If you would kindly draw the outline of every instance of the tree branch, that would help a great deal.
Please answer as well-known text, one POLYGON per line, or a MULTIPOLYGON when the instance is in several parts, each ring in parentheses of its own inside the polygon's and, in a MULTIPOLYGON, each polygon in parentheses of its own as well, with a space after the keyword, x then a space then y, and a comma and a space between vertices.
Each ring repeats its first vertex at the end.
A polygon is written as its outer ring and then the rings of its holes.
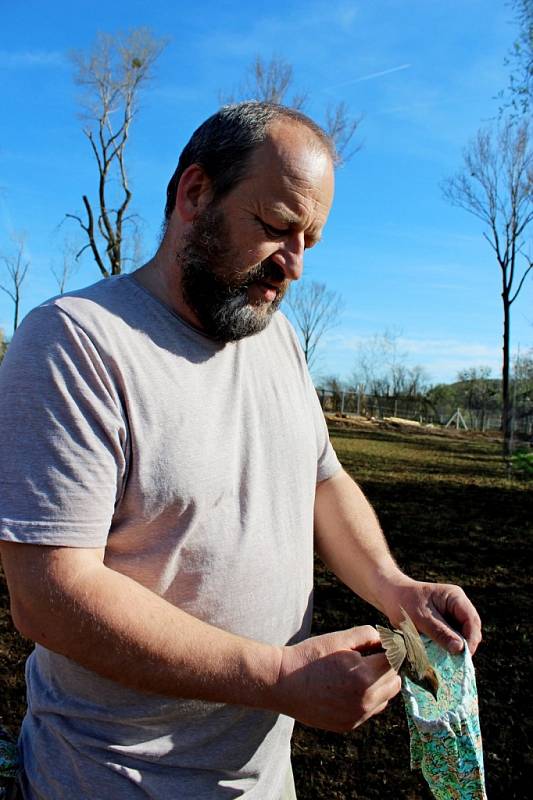
POLYGON ((88 244, 78 252, 91 249, 100 273, 106 277, 121 272, 125 212, 132 198, 125 165, 125 152, 131 123, 136 113, 139 94, 150 80, 152 68, 166 41, 154 37, 147 28, 138 28, 126 34, 99 34, 92 50, 87 53, 75 52, 70 56, 75 67, 75 82, 86 91, 82 103, 88 114, 91 126, 84 129, 98 168, 97 199, 98 212, 94 214, 87 194, 82 195, 87 214, 87 223, 73 213, 66 216, 76 220, 88 238, 88 244), (123 192, 117 205, 115 199, 116 189, 110 181, 117 175, 123 192), (106 261, 110 263, 108 268, 100 254, 102 239, 105 244, 106 261), (119 205, 116 212, 110 211, 107 203, 110 198, 113 206, 119 205), (118 118, 119 125, 115 131, 114 126, 118 118))

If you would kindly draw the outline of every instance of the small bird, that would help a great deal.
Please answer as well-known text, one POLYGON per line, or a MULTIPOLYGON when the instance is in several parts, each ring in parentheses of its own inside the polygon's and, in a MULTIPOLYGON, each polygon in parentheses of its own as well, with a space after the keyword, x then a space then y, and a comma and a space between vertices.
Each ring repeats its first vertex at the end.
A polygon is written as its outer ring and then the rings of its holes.
POLYGON ((404 674, 420 687, 431 693, 433 697, 437 700, 439 684, 437 673, 430 663, 420 636, 413 622, 405 610, 400 607, 403 616, 398 629, 391 630, 380 625, 376 625, 387 658, 392 668, 398 673, 404 674))

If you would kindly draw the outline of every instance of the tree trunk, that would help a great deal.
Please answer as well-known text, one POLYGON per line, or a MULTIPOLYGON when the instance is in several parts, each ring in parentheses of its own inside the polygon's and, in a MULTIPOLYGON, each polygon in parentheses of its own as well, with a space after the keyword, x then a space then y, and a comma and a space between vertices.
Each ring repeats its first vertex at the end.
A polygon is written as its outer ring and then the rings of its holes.
POLYGON ((504 292, 502 295, 503 299, 504 313, 503 346, 502 385, 502 422, 503 444, 503 453, 506 457, 511 454, 512 424, 512 405, 510 397, 509 384, 510 362, 510 306, 508 294, 504 292))
POLYGON ((19 301, 18 290, 16 293, 14 304, 14 324, 13 328, 15 332, 18 326, 19 314, 19 301))

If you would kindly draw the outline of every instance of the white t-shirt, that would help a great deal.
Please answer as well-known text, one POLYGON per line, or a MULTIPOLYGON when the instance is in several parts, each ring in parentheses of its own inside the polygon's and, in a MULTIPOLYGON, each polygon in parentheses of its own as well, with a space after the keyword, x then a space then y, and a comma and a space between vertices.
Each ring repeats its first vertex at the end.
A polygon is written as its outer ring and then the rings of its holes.
MULTIPOLYGON (((219 344, 193 329, 126 274, 47 302, 30 313, 15 335, 0 372, 0 538, 9 541, 77 547, 105 547, 105 565, 136 580, 186 612, 228 631, 276 645, 297 641, 308 636, 312 611, 313 507, 316 484, 341 468, 330 444, 324 419, 293 329, 278 311, 265 331, 235 343, 219 344)), ((257 800, 278 800, 285 778, 293 720, 263 710, 150 695, 128 689, 38 645, 27 662, 28 710, 21 735, 25 799, 134 800, 214 799, 239 796, 257 800)))

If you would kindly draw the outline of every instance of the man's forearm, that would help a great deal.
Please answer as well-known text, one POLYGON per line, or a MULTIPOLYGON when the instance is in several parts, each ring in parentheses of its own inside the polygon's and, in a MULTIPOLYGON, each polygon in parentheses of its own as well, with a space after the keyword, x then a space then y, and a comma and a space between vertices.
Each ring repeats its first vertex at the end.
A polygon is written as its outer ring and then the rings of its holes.
POLYGON ((11 593, 13 619, 22 634, 50 649, 69 657, 90 670, 132 688, 176 697, 233 703, 259 707, 272 707, 275 703, 273 692, 281 661, 281 648, 242 638, 209 625, 180 610, 133 580, 106 567, 95 551, 2 544, 2 555, 11 593), (34 584, 32 591, 23 591, 24 583, 34 584))
POLYGON ((328 567, 348 586, 357 594, 380 610, 384 611, 383 594, 391 583, 410 582, 409 578, 402 573, 392 556, 373 509, 356 483, 344 470, 318 485, 315 502, 315 548, 328 567))
POLYGON ((406 609, 419 629, 451 652, 459 652, 464 645, 458 631, 465 637, 473 655, 481 639, 481 623, 476 610, 461 588, 452 584, 417 581, 403 574, 392 557, 373 510, 359 488, 345 472, 341 471, 317 487, 315 506, 315 540, 318 553, 339 578, 357 594, 383 612, 394 626, 399 623, 402 607, 406 609))
POLYGON ((91 670, 128 687, 170 696, 249 706, 286 714, 307 724, 335 731, 350 730, 384 709, 401 685, 383 653, 367 655, 380 641, 375 629, 365 626, 315 637, 290 646, 273 646, 236 636, 204 623, 177 608, 128 577, 107 568, 103 562, 103 551, 2 543, 2 558, 11 594, 13 620, 23 634, 91 670))

